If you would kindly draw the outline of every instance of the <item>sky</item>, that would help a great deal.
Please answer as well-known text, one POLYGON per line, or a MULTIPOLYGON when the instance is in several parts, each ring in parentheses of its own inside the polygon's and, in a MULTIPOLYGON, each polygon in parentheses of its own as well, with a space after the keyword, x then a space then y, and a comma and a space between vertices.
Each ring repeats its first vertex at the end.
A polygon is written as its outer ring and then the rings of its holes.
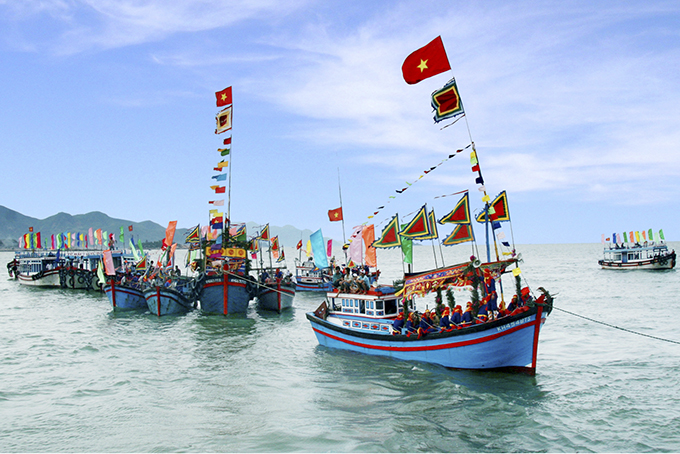
MULTIPOLYGON (((252 222, 313 230, 341 241, 356 225, 373 222, 378 233, 395 214, 405 223, 425 204, 440 218, 454 207, 460 195, 440 197, 469 189, 473 213, 484 205, 470 166, 469 151, 455 153, 474 141, 488 194, 492 197, 506 189, 512 223, 503 225, 507 235, 520 244, 599 242, 603 233, 663 228, 667 241, 680 239, 680 4, 676 1, 470 1, 168 0, 0 0, 0 192, 0 204, 40 220, 60 212, 82 214, 94 211, 137 222, 151 220, 164 226, 173 219, 183 228, 208 223, 209 200, 222 198, 210 189, 225 134, 215 135, 215 92, 233 86, 233 115, 230 202, 224 204, 233 222, 252 222), (413 85, 405 83, 400 69, 405 57, 440 35, 452 69, 413 85), (455 76, 466 115, 454 125, 433 122, 431 94, 455 76), (327 211, 343 205, 344 223, 330 222, 327 211)), ((447 235, 452 228, 441 225, 440 234, 447 235)))

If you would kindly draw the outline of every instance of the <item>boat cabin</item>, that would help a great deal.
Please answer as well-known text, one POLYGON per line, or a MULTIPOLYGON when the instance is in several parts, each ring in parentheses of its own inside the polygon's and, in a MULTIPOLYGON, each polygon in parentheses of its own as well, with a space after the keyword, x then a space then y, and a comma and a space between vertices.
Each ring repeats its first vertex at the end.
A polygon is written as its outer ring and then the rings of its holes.
POLYGON ((622 247, 617 248, 615 247, 604 248, 604 261, 620 263, 624 263, 635 262, 643 260, 650 260, 666 254, 668 250, 667 246, 664 244, 659 245, 654 244, 646 246, 622 247))
POLYGON ((328 293, 328 305, 332 312, 365 318, 380 319, 394 319, 398 315, 399 309, 399 298, 393 293, 383 294, 380 292, 372 292, 365 294, 339 293, 328 293))

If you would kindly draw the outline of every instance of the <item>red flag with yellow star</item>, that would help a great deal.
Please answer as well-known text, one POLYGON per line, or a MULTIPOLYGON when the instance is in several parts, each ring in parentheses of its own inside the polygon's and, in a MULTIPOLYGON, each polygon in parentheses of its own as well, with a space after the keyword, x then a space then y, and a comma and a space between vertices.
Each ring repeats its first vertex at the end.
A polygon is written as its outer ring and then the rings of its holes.
POLYGON ((404 80, 409 84, 415 84, 425 79, 451 69, 440 35, 439 36, 425 46, 415 51, 408 56, 402 65, 402 69, 404 80))

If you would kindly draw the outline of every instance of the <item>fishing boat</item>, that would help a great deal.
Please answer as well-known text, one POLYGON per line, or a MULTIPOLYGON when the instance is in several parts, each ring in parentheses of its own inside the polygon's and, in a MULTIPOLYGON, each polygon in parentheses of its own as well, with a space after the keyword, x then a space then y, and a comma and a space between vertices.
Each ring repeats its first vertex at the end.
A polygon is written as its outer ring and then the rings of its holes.
POLYGON ((250 299, 254 297, 253 292, 254 286, 251 280, 242 274, 228 271, 225 272, 221 269, 210 269, 205 273, 201 273, 196 280, 195 286, 198 290, 198 297, 201 312, 208 314, 219 314, 223 315, 236 314, 243 314, 247 312, 250 299))
POLYGON ((259 308, 265 310, 276 311, 280 313, 284 310, 292 308, 294 299, 296 292, 296 284, 288 277, 284 276, 278 277, 274 276, 273 278, 268 278, 258 283, 256 296, 259 308))
POLYGON ((133 283, 122 282, 119 280, 111 279, 104 285, 103 289, 111 304, 114 311, 145 310, 148 308, 146 299, 140 285, 133 283))
POLYGON ((193 286, 189 285, 193 282, 193 279, 179 277, 171 281, 167 286, 158 279, 153 283, 144 288, 143 293, 148 308, 151 313, 158 316, 183 314, 187 313, 195 308, 195 300, 193 286))
POLYGON ((322 269, 317 268, 312 260, 300 262, 296 258, 296 267, 295 282, 297 291, 303 291, 326 292, 332 289, 330 270, 328 268, 322 269))
MULTIPOLYGON (((378 291, 372 290, 367 294, 339 293, 329 293, 328 298, 317 310, 306 314, 320 345, 372 355, 392 357, 396 359, 432 363, 454 369, 476 369, 518 372, 534 375, 536 370, 538 339, 541 326, 552 309, 552 298, 547 293, 510 314, 482 323, 475 323, 449 330, 439 330, 422 336, 402 330, 394 331, 394 322, 401 310, 400 298, 391 287, 382 287, 378 291)), ((498 262, 482 264, 477 268, 470 262, 419 274, 406 275, 405 288, 434 283, 439 286, 459 285, 466 274, 473 275, 475 269, 493 268, 499 271, 515 261, 508 261, 499 267, 498 262)))
POLYGON ((645 242, 641 245, 637 243, 633 244, 623 244, 609 243, 604 249, 603 259, 599 260, 598 263, 603 269, 639 269, 656 270, 673 269, 676 263, 676 254, 674 250, 669 250, 667 245, 663 243, 645 242))
POLYGON ((17 253, 15 258, 18 262, 17 276, 20 284, 25 285, 39 287, 50 287, 57 288, 61 287, 60 272, 64 263, 60 258, 58 253, 51 252, 33 252, 17 253))
MULTIPOLYGON (((505 190, 492 200, 487 191, 474 141, 470 138, 470 144, 457 150, 438 164, 426 170, 415 182, 464 150, 470 149, 470 163, 484 206, 474 218, 470 214, 470 197, 467 189, 449 195, 464 194, 451 212, 437 220, 433 209, 423 205, 408 223, 402 225, 395 214, 387 224, 378 240, 366 245, 368 256, 369 248, 401 248, 403 260, 409 266, 400 282, 395 282, 393 287, 372 285, 368 291, 348 292, 346 286, 342 291, 329 292, 317 310, 306 314, 320 345, 360 353, 435 364, 454 369, 497 370, 536 374, 539 333, 553 307, 553 297, 542 287, 537 288, 541 295, 537 297, 523 282, 519 263, 521 258, 502 230, 502 222, 511 222, 505 190), (412 241, 432 240, 436 268, 420 272, 412 272, 412 241), (447 266, 440 250, 442 266, 437 265, 435 239, 442 246, 452 246, 468 242, 472 245, 470 261, 447 266), (474 234, 473 221, 483 224, 486 232, 486 260, 482 263, 474 234), (469 291, 469 298, 465 312, 455 302, 453 290, 469 291), (453 231, 440 243, 437 224, 455 224, 453 231), (434 294, 435 307, 431 312, 427 307, 418 309, 418 298, 428 304, 434 294), (515 289, 515 294, 506 308, 507 287, 515 289), (503 285, 503 276, 509 274, 513 285, 503 285), (441 303, 444 291, 448 300, 448 308, 441 303)), ((430 59, 430 66, 439 68, 449 66, 441 40, 437 38, 434 42, 406 58, 403 68, 405 81, 415 83, 449 69, 431 73, 417 65, 424 59, 430 59), (446 65, 435 64, 435 57, 419 56, 438 41, 438 59, 445 61, 446 65)), ((466 119, 454 78, 441 89, 432 93, 435 122, 448 118, 466 119)), ((374 218, 386 204, 377 209, 368 219, 374 218)), ((400 194, 413 184, 407 181, 408 186, 395 192, 400 194)))

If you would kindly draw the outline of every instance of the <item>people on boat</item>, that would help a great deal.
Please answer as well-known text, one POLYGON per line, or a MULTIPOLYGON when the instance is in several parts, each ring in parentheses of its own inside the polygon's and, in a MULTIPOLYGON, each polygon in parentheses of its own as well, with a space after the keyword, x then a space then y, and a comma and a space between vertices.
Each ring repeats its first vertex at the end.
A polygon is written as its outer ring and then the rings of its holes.
POLYGON ((476 319, 476 323, 484 323, 488 321, 488 297, 485 297, 482 301, 480 306, 478 310, 478 313, 476 319))
POLYGON ((451 329, 450 314, 450 309, 447 307, 443 310, 441 318, 439 320, 439 326, 441 331, 448 331, 451 329))
POLYGON ((418 325, 417 318, 415 312, 411 312, 409 315, 405 325, 407 336, 409 336, 412 334, 417 332, 417 323, 418 325))
POLYGON ((399 312, 399 313, 396 319, 394 320, 392 328, 392 333, 393 335, 397 335, 402 334, 402 329, 404 326, 404 316, 403 312, 399 312))
POLYGON ((370 280, 368 276, 365 272, 366 271, 362 270, 359 279, 360 288, 362 293, 367 293, 370 289, 370 280))
POLYGON ((507 310, 508 313, 512 313, 518 306, 518 300, 517 295, 514 295, 511 300, 510 304, 508 305, 507 310))
POLYGON ((462 313, 461 322, 462 325, 467 325, 472 324, 473 320, 472 309, 472 304, 471 302, 467 302, 466 308, 464 312, 462 313))
POLYGON ((266 270, 263 270, 261 274, 260 275, 260 282, 264 284, 265 283, 266 283, 269 278, 269 275, 266 270))
POLYGON ((277 268, 275 274, 275 278, 279 281, 283 278, 283 274, 280 269, 281 268, 277 268))
POLYGON ((429 311, 426 310, 423 314, 420 320, 419 326, 417 331, 418 333, 418 339, 430 333, 437 331, 437 329, 433 326, 431 318, 429 311))
POLYGON ((337 289, 341 288, 342 283, 343 279, 343 274, 342 274, 339 266, 335 266, 335 271, 332 277, 332 283, 333 287, 337 289))
POLYGON ((453 313, 450 317, 450 321, 451 327, 458 327, 462 322, 462 308, 460 305, 456 305, 454 309, 453 313))

